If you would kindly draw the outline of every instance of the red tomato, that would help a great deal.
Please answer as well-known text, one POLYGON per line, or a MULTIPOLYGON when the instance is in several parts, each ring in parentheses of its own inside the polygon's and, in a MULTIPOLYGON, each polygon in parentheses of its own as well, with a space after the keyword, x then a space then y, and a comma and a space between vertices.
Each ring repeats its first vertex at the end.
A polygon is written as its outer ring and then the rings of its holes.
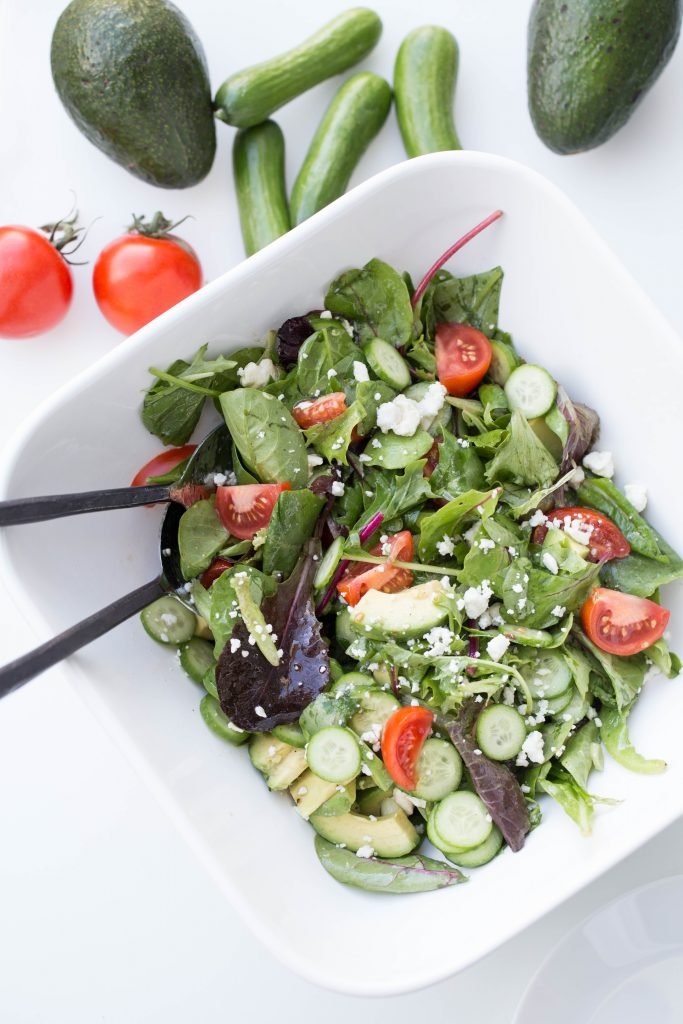
MULTIPOLYGON (((587 544, 589 548, 589 560, 595 562, 605 562, 611 559, 626 557, 631 551, 628 541, 616 525, 603 514, 588 508, 577 507, 573 508, 557 508, 548 513, 547 519, 561 527, 566 516, 578 520, 584 525, 593 528, 587 544)), ((541 545, 549 529, 544 523, 534 529, 533 542, 541 545)))
POLYGON ((299 426, 304 430, 316 424, 324 423, 336 418, 347 410, 345 395, 341 392, 337 392, 315 399, 302 402, 292 408, 292 415, 299 426))
POLYGON ((239 539, 250 539, 260 530, 268 524, 280 492, 292 489, 289 483, 283 484, 255 484, 218 487, 216 493, 216 507, 220 520, 231 535, 239 539))
POLYGON ((204 572, 200 575, 200 583, 205 589, 209 589, 218 578, 228 569, 232 567, 233 563, 224 558, 219 557, 214 560, 204 572))
POLYGON ((426 708, 418 706, 405 706, 396 710, 386 722, 382 733, 381 748, 384 764, 392 778, 401 788, 411 791, 417 786, 416 763, 423 745, 430 732, 434 716, 432 712, 426 708))
POLYGON ((15 338, 30 337, 50 330, 63 319, 71 303, 73 286, 70 268, 61 254, 45 235, 31 228, 20 226, 0 226, 0 336, 15 338))
MULTIPOLYGON (((409 570, 395 567, 389 564, 381 565, 374 565, 367 563, 354 563, 352 567, 337 585, 337 589, 349 605, 355 606, 369 589, 377 589, 387 593, 396 593, 410 586, 413 580, 413 573, 409 570)), ((413 538, 409 531, 402 531, 391 537, 388 559, 402 561, 413 561, 413 538)), ((383 555, 381 543, 372 548, 370 554, 383 555)))
POLYGON ((104 317, 118 330, 128 336, 200 288, 202 284, 202 270, 197 257, 191 247, 168 232, 169 222, 157 215, 149 225, 137 220, 135 230, 111 242, 99 255, 93 271, 93 288, 97 303, 104 317))
POLYGON ((438 378, 451 396, 464 397, 476 388, 488 371, 492 356, 492 349, 489 339, 480 331, 468 325, 457 323, 442 323, 437 326, 435 337, 435 352, 438 378))
POLYGON ((617 655, 627 656, 644 651, 662 637, 670 618, 670 612, 649 599, 634 596, 605 588, 595 588, 581 608, 581 619, 584 630, 591 641, 603 651, 617 655))
POLYGON ((163 451, 154 457, 138 470, 131 483, 132 487, 146 485, 150 477, 156 477, 165 475, 186 459, 195 451, 197 446, 191 444, 180 447, 172 448, 163 451))

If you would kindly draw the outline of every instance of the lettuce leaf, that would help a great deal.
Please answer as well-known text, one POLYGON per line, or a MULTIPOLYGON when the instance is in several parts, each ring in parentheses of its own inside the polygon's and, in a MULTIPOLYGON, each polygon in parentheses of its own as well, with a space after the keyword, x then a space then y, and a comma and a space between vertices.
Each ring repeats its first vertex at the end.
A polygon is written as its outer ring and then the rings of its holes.
POLYGON ((509 435, 497 450, 494 457, 486 468, 486 478, 489 483, 503 483, 510 481, 514 483, 547 488, 554 482, 558 474, 558 466, 549 451, 535 433, 524 416, 516 410, 511 417, 509 435))

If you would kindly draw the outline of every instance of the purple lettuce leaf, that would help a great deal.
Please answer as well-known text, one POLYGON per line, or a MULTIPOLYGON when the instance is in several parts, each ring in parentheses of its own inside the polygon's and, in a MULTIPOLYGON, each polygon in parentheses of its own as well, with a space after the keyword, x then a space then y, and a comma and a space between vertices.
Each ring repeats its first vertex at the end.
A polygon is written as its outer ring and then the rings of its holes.
POLYGON ((559 384, 557 394, 557 406, 570 427, 567 441, 564 447, 560 469, 560 476, 569 471, 575 464, 579 464, 586 453, 591 449, 598 439, 600 425, 599 416, 593 409, 579 403, 572 402, 563 387, 559 384))
POLYGON ((285 321, 277 331, 276 348, 278 359, 282 365, 288 368, 297 363, 300 346, 314 332, 314 328, 306 316, 295 316, 285 321))

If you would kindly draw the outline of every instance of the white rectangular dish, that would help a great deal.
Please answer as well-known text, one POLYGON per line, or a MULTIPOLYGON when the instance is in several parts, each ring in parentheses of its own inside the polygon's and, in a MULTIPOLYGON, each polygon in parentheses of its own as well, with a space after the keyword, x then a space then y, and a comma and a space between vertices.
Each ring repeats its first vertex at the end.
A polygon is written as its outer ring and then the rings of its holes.
MULTIPOLYGON (((208 341, 215 353, 251 343, 292 314, 320 306, 327 283, 342 270, 378 256, 417 278, 451 242, 497 207, 506 216, 454 258, 448 268, 461 275, 501 264, 506 273, 500 321, 527 360, 543 362, 576 399, 597 408, 603 421, 601 446, 614 452, 619 482, 645 481, 650 492, 649 518, 675 548, 683 548, 681 458, 683 347, 673 331, 574 207, 542 177, 510 161, 478 153, 444 153, 403 163, 377 176, 146 327, 64 388, 38 410, 9 447, 0 475, 0 498, 128 484, 132 472, 160 447, 139 422, 138 408, 149 365, 166 365, 208 341)), ((559 808, 543 800, 544 821, 517 856, 506 852, 459 887, 410 897, 376 896, 339 886, 317 864, 310 827, 299 818, 288 800, 269 793, 242 750, 229 748, 207 731, 198 713, 199 694, 167 651, 151 643, 134 619, 69 661, 66 668, 77 690, 119 741, 230 901, 274 954, 307 979, 348 994, 393 995, 441 980, 474 962, 587 884, 683 813, 682 682, 661 680, 649 684, 631 720, 634 739, 647 755, 664 757, 671 766, 662 777, 635 776, 610 762, 592 784, 599 794, 625 798, 623 805, 598 813, 594 836, 586 840, 559 808)), ((0 562, 5 580, 42 640, 152 577, 158 569, 158 531, 162 510, 135 509, 7 529, 0 538, 0 562)), ((683 588, 671 585, 664 594, 672 613, 671 646, 683 651, 683 588)))

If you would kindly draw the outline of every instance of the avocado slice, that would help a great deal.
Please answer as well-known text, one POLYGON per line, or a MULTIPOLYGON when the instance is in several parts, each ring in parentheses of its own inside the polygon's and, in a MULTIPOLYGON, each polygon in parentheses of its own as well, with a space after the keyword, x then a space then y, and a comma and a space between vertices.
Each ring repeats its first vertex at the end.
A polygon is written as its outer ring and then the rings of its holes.
POLYGON ((267 775, 295 748, 279 740, 270 732, 254 733, 249 743, 249 756, 255 768, 263 774, 267 775))
POLYGON ((297 748, 292 748, 280 762, 273 767, 266 777, 268 787, 272 790, 285 790, 306 770, 307 765, 304 750, 297 748))
POLYGON ((349 813, 334 817, 319 815, 312 815, 309 820, 320 836, 335 844, 344 844, 346 848, 355 852, 363 847, 371 847, 376 855, 382 857, 397 857, 407 855, 420 843, 420 837, 404 812, 399 809, 394 813, 374 819, 355 813, 349 813))
POLYGON ((356 799, 356 780, 352 779, 342 787, 339 788, 335 787, 335 792, 320 807, 318 811, 318 815, 329 816, 337 816, 342 815, 349 811, 353 805, 356 799))
POLYGON ((336 791, 336 785, 321 779, 308 768, 290 787, 290 793, 296 804, 299 814, 306 820, 325 803, 328 799, 333 798, 336 791))
POLYGON ((443 624, 448 618, 447 609, 437 606, 435 599, 445 594, 445 588, 441 581, 433 580, 396 593, 387 593, 377 590, 369 590, 353 608, 349 609, 349 623, 358 633, 369 638, 381 640, 419 637, 435 626, 443 624))

